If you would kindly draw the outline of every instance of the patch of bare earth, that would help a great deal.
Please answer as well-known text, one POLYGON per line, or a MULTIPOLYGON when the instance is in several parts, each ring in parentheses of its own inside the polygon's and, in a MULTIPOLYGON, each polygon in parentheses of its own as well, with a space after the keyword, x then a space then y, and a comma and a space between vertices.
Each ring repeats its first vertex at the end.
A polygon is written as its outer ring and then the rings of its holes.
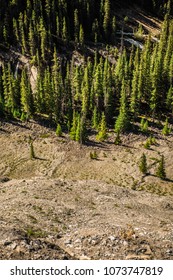
POLYGON ((165 138, 156 130, 151 131, 156 139, 156 143, 147 151, 142 144, 146 141, 147 136, 131 134, 123 136, 121 147, 113 144, 114 136, 110 130, 108 141, 103 143, 95 142, 95 137, 91 136, 86 146, 70 141, 66 134, 61 137, 57 137, 52 129, 40 125, 33 121, 26 123, 8 123, 2 122, 0 132, 0 243, 1 259, 173 259, 173 180, 172 169, 173 147, 173 134, 165 138), (166 164, 167 180, 161 180, 154 175, 161 153, 165 156, 166 164), (146 153, 150 174, 146 176, 142 176, 139 170, 138 163, 143 152, 146 153), (34 140, 35 159, 30 159, 28 139, 30 134, 34 140), (89 157, 94 150, 99 158, 95 161, 89 157))

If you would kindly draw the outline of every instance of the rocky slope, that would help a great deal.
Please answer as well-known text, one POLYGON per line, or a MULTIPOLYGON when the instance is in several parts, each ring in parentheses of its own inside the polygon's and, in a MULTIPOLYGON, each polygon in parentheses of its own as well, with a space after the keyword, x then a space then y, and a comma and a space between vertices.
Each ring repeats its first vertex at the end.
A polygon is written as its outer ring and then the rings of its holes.
POLYGON ((98 143, 92 134, 87 145, 82 146, 70 140, 65 133, 61 138, 56 137, 54 129, 43 126, 33 121, 26 123, 15 122, 11 123, 2 122, 0 132, 0 151, 1 155, 0 164, 0 243, 1 259, 173 259, 173 220, 172 216, 173 210, 172 156, 173 152, 172 134, 165 139, 153 128, 153 132, 157 142, 148 150, 144 149, 143 144, 146 140, 146 136, 130 134, 123 137, 123 142, 121 146, 114 146, 113 141, 113 132, 109 132, 108 142, 98 143), (166 162, 167 180, 161 180, 154 175, 160 153, 165 155, 166 162), (151 173, 147 176, 142 176, 137 165, 142 152, 146 153, 151 173), (28 139, 30 134, 34 140, 35 159, 30 159, 28 139), (90 152, 97 152, 98 160, 90 159, 90 152))

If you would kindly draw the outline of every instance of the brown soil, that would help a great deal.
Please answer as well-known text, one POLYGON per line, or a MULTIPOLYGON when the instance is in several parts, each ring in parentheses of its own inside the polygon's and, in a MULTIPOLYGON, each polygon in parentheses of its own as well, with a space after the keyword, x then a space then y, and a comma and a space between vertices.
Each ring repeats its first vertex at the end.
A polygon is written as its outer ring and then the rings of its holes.
POLYGON ((101 143, 97 142, 92 134, 87 145, 83 146, 70 140, 65 133, 62 138, 56 136, 54 131, 33 121, 26 123, 15 122, 11 123, 2 122, 0 130, 0 235, 0 259, 7 259, 173 259, 173 175, 172 171, 173 145, 173 135, 164 138, 157 129, 151 130, 156 139, 156 144, 151 146, 151 150, 146 150, 143 145, 147 137, 143 135, 128 134, 122 137, 122 146, 114 146, 113 141, 115 136, 113 132, 109 130, 109 137, 107 142, 101 143), (165 155, 166 164, 167 180, 161 180, 154 175, 161 154, 165 155), (150 174, 143 176, 139 170, 138 163, 143 151, 147 156, 150 174), (28 139, 30 134, 34 140, 35 159, 30 159, 28 139), (95 150, 98 156, 97 160, 91 159, 89 154, 95 150))

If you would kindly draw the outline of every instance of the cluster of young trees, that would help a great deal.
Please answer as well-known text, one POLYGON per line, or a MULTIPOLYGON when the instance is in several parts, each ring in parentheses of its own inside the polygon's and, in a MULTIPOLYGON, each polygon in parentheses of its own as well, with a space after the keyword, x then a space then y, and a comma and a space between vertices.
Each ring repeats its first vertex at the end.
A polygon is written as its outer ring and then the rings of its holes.
POLYGON ((109 0, 102 0, 98 1, 94 0, 87 0, 83 1, 79 0, 72 1, 62 0, 28 0, 24 1, 20 0, 1 0, 0 19, 1 17, 0 30, 0 39, 2 40, 7 44, 14 44, 14 42, 21 48, 23 52, 28 52, 33 56, 38 51, 44 60, 47 51, 52 50, 53 44, 58 44, 60 39, 64 41, 74 40, 74 41, 82 44, 86 40, 94 41, 106 39, 116 30, 116 21, 111 12, 111 5, 113 6, 117 3, 109 0))
MULTIPOLYGON (((164 156, 163 154, 158 162, 158 164, 155 174, 156 176, 164 180, 166 179, 165 161, 165 160, 164 156)), ((141 172, 145 175, 149 174, 147 163, 147 159, 145 154, 143 153, 140 160, 139 164, 139 168, 141 172)))
POLYGON ((6 114, 23 119, 34 116, 35 113, 48 115, 50 119, 59 124, 66 125, 72 139, 83 143, 86 138, 86 125, 98 129, 98 139, 103 140, 107 138, 106 127, 110 125, 115 125, 115 132, 119 134, 127 130, 139 114, 147 113, 153 116, 158 115, 162 112, 173 112, 173 21, 171 17, 169 5, 171 1, 166 1, 167 13, 164 20, 160 37, 157 42, 153 42, 149 35, 142 50, 133 46, 129 54, 125 48, 120 52, 115 48, 114 55, 117 63, 111 63, 108 58, 104 58, 96 51, 94 58, 86 54, 81 62, 75 63, 73 56, 71 59, 63 58, 58 53, 60 43, 64 42, 64 45, 70 40, 80 45, 86 44, 86 40, 96 41, 101 40, 107 41, 112 40, 111 33, 115 35, 116 27, 116 19, 111 11, 114 1, 107 0, 95 1, 81 1, 29 0, 25 1, 18 0, 2 1, 0 26, 0 40, 7 46, 13 43, 25 54, 29 54, 38 71, 36 90, 32 91, 27 68, 22 68, 16 76, 13 64, 7 63, 0 67, 0 112, 2 116, 6 114))

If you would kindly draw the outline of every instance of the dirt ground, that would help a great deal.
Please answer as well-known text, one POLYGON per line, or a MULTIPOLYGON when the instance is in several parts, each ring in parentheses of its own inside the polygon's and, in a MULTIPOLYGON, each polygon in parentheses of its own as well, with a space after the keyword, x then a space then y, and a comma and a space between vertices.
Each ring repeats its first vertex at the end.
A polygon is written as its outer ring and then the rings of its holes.
POLYGON ((85 146, 70 140, 68 135, 64 133, 62 137, 57 137, 53 129, 31 121, 26 123, 1 121, 0 131, 0 259, 147 259, 173 259, 173 159, 173 133, 165 137, 155 128, 150 129, 157 142, 148 149, 143 148, 148 136, 140 134, 127 134, 122 137, 122 145, 117 146, 113 143, 115 135, 110 129, 108 140, 103 143, 96 142, 93 132, 85 146), (165 157, 167 180, 162 180, 154 175, 162 153, 165 157), (149 173, 144 177, 139 170, 139 161, 142 153, 146 154, 149 173), (35 159, 30 159, 29 134, 33 140, 35 159), (91 159, 90 154, 95 151, 98 159, 91 159))

